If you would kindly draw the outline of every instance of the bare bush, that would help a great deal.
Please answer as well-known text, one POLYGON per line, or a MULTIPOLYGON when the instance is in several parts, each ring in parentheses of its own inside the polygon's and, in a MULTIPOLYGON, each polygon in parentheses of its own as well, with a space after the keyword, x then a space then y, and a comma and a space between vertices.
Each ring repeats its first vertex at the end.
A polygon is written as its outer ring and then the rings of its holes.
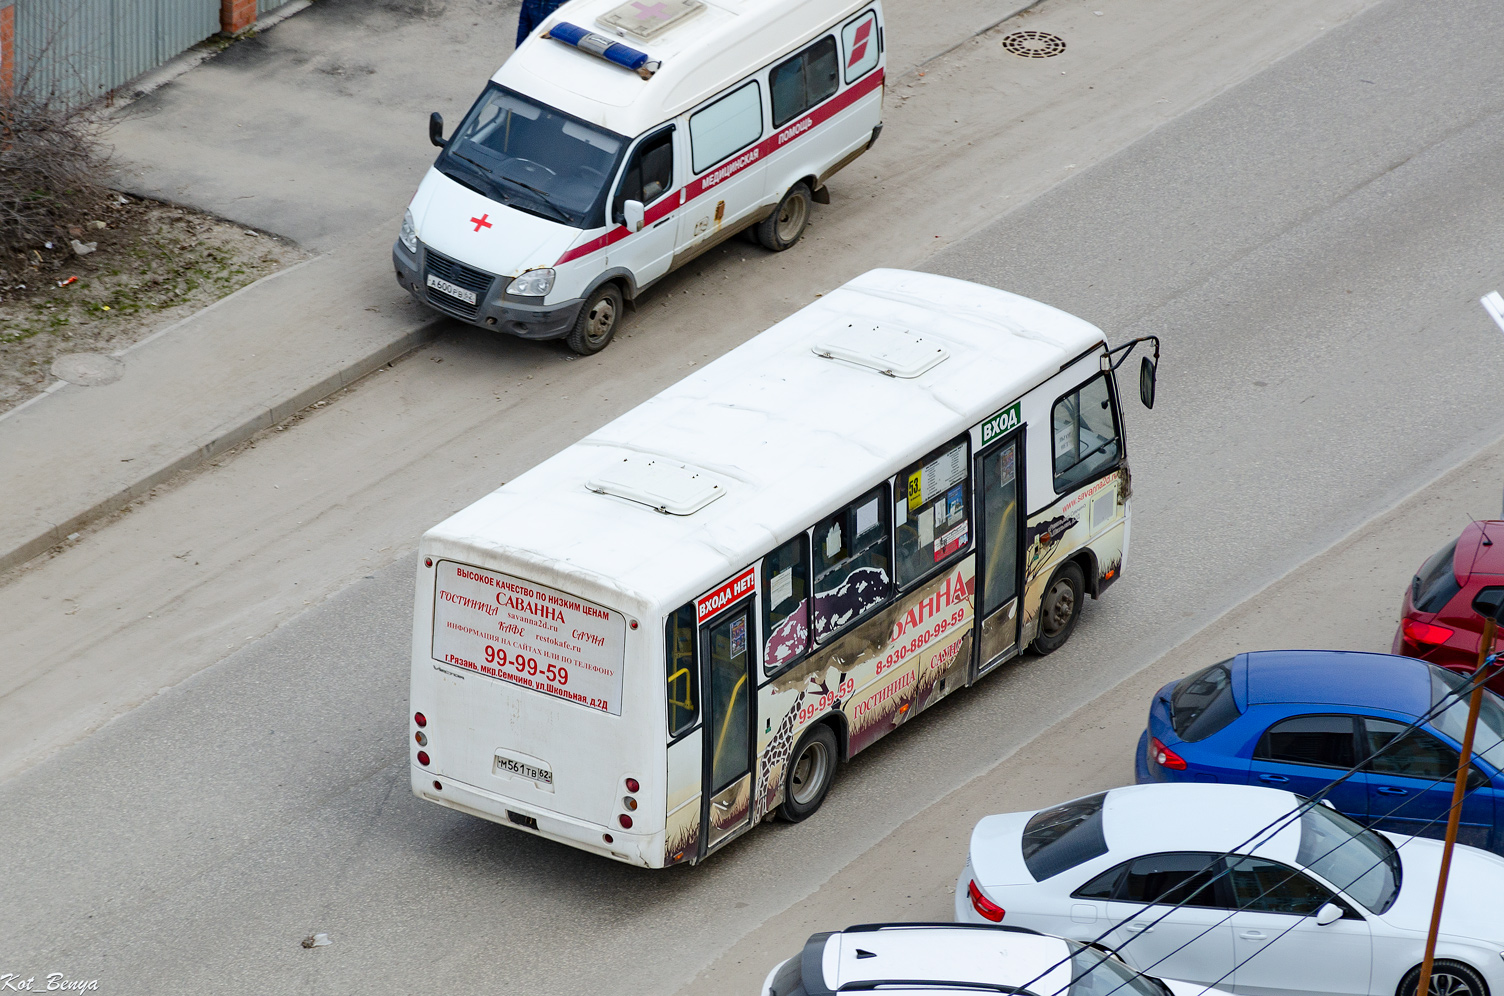
POLYGON ((0 94, 0 271, 18 272, 41 265, 46 259, 66 258, 69 227, 77 227, 96 215, 109 193, 100 180, 107 173, 108 157, 101 139, 101 125, 82 108, 71 108, 53 96, 31 96, 20 86, 13 95, 0 94), (48 241, 54 244, 51 253, 45 248, 48 241))

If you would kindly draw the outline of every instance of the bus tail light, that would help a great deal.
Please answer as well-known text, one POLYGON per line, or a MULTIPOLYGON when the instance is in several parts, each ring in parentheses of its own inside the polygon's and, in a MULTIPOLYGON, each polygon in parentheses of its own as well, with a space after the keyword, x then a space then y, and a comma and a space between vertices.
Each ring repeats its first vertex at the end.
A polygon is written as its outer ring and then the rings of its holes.
POLYGON ((623 804, 626 809, 634 812, 637 807, 637 800, 631 796, 626 796, 623 800, 623 804))
POLYGON ((1449 627, 1407 619, 1402 624, 1403 635, 1406 640, 1417 645, 1437 645, 1444 644, 1449 638, 1453 636, 1455 631, 1449 627))
POLYGON ((1149 744, 1149 755, 1153 761, 1163 767, 1173 770, 1186 770, 1187 764, 1185 760, 1167 747, 1156 737, 1151 737, 1149 744))
POLYGON ((426 746, 428 741, 426 736, 421 730, 415 733, 415 740, 419 746, 426 746))
POLYGON ((417 759, 420 764, 426 766, 430 763, 430 756, 424 751, 421 750, 417 752, 417 759))
POLYGON ((640 785, 637 779, 628 776, 625 780, 625 784, 626 788, 629 793, 636 793, 640 790, 640 785))
POLYGON ((981 891, 973 879, 968 885, 968 892, 972 906, 979 915, 992 922, 1001 922, 1005 916, 1005 910, 988 899, 981 891))
POLYGON ((625 829, 630 829, 633 825, 633 820, 630 815, 623 813, 618 816, 618 820, 621 826, 625 829))
POLYGON ((416 712, 414 715, 414 722, 419 728, 426 727, 427 723, 426 716, 421 712, 416 712))

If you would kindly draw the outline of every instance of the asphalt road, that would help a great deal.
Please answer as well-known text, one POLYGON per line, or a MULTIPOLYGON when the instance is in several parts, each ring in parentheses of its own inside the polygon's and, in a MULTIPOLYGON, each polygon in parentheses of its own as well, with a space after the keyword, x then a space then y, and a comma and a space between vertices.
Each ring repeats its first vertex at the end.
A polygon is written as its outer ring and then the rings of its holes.
MULTIPOLYGON (((649 874, 415 802, 406 789, 406 676, 413 563, 401 559, 0 788, 1 971, 100 978, 102 992, 383 991, 665 992, 684 982, 742 935, 825 880, 899 824, 1214 618, 1504 431, 1504 409, 1490 402, 1504 365, 1504 344, 1475 301, 1504 280, 1504 84, 1495 68, 1504 8, 1461 0, 1444 6, 1380 5, 931 259, 930 268, 1036 296, 1099 323, 1116 339, 1154 331, 1166 340, 1158 409, 1129 412, 1137 517, 1129 570, 1058 655, 1023 662, 884 741, 847 770, 819 818, 795 827, 764 826, 703 867, 649 874), (332 945, 308 952, 297 942, 320 930, 332 945)), ((455 334, 435 349, 438 359, 473 357, 474 339, 455 334)))

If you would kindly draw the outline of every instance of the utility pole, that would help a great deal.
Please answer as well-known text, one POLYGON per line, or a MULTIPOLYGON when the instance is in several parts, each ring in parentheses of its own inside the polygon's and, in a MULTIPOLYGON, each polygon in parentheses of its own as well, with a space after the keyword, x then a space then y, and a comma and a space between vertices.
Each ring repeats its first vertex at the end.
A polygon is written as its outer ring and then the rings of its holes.
POLYGON ((1474 737, 1485 686, 1491 667, 1490 658, 1500 616, 1504 614, 1504 588, 1490 588, 1482 590, 1472 603, 1472 609, 1484 618, 1484 624, 1459 762, 1450 809, 1432 914, 1415 996, 1428 996, 1439 929, 1449 874, 1471 762, 1474 737))

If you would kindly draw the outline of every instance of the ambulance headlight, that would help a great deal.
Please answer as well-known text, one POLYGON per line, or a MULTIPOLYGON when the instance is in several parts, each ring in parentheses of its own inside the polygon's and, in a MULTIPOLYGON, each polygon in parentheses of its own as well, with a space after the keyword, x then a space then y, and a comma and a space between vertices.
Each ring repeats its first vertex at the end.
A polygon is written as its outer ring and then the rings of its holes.
POLYGON ((406 250, 416 254, 418 241, 413 218, 411 211, 406 211, 402 222, 399 239, 406 250))
POLYGON ((540 297, 548 294, 555 282, 555 270, 551 268, 540 268, 525 272, 513 280, 507 288, 507 293, 516 296, 540 297))

